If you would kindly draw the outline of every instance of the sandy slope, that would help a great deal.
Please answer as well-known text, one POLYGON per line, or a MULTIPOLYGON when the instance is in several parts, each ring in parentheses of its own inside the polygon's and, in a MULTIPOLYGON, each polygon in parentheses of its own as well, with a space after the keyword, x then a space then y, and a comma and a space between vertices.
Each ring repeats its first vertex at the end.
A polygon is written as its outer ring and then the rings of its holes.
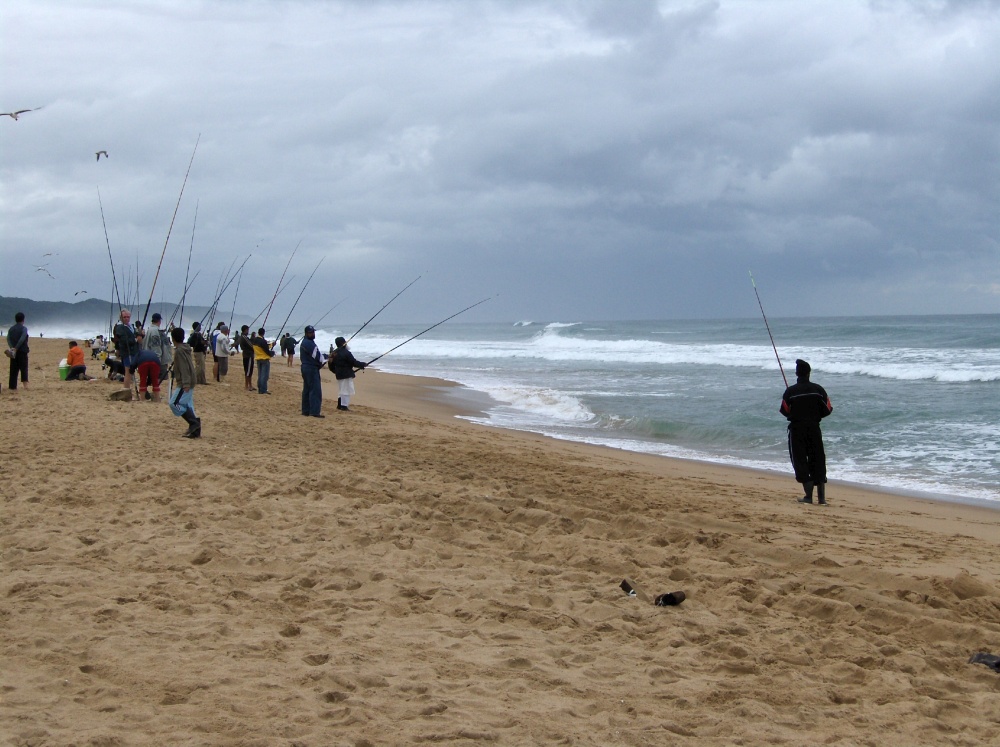
POLYGON ((1000 652, 1000 513, 830 486, 831 507, 800 507, 791 478, 625 454, 476 427, 452 418, 425 381, 365 372, 350 414, 336 412, 331 374, 324 421, 299 415, 299 370, 275 363, 270 398, 244 392, 238 377, 195 390, 206 433, 199 442, 179 438, 185 426, 162 405, 110 402, 111 382, 62 383, 55 373, 65 342, 32 340, 31 390, 0 394, 2 577, 0 596, 0 740, 11 745, 110 745, 663 744, 998 744, 1000 674, 966 661, 976 651, 1000 652), (625 576, 650 595, 684 589, 688 601, 665 609, 620 591, 625 576))

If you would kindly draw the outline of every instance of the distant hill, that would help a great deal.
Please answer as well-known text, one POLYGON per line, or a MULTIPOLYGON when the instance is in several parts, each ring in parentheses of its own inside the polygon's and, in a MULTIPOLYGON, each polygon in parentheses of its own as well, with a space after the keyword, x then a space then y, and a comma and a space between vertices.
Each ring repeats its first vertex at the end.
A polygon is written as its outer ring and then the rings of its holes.
MULTIPOLYGON (((113 318, 117 318, 118 306, 112 302, 96 299, 88 299, 74 303, 46 301, 36 301, 24 298, 0 296, 0 329, 6 330, 13 323, 16 312, 23 312, 26 318, 25 322, 32 334, 52 332, 62 334, 67 331, 77 334, 88 333, 97 334, 108 330, 113 318)), ((206 306, 186 306, 184 312, 184 322, 187 327, 192 321, 201 320, 210 310, 206 306)), ((152 303, 149 310, 149 316, 158 311, 166 320, 175 314, 176 305, 152 303)), ((146 304, 133 308, 133 321, 141 321, 146 304)))

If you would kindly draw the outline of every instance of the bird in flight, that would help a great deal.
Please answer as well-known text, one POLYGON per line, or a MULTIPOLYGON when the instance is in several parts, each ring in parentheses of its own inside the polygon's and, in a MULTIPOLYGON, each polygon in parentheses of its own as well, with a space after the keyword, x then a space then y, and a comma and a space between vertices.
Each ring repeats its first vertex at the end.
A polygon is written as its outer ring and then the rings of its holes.
POLYGON ((51 274, 46 268, 47 264, 45 265, 35 266, 35 270, 38 271, 43 272, 47 275, 52 279, 56 279, 51 274))
POLYGON ((0 113, 0 116, 8 116, 17 121, 22 114, 35 111, 43 107, 38 107, 34 109, 25 109, 19 110, 12 112, 0 113))
POLYGON ((74 296, 76 296, 80 294, 84 294, 88 293, 87 291, 83 290, 82 290, 75 293, 74 292, 74 296))
POLYGON ((96 152, 96 160, 99 161, 102 155, 106 158, 108 158, 108 154, 106 150, 101 150, 96 152))

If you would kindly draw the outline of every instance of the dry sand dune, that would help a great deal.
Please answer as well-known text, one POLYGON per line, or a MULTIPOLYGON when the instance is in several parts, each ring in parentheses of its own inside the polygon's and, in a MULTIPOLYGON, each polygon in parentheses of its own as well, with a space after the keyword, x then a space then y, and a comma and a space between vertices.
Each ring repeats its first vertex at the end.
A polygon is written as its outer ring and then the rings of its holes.
POLYGON ((1000 674, 967 660, 974 651, 1000 652, 1000 514, 992 510, 891 496, 835 485, 828 508, 798 506, 792 478, 590 448, 474 426, 454 419, 428 381, 365 372, 350 413, 338 413, 329 373, 325 421, 299 415, 299 370, 274 363, 271 398, 246 393, 238 378, 195 390, 204 438, 180 439, 185 424, 161 404, 110 402, 111 382, 59 382, 55 369, 66 342, 32 340, 31 390, 0 393, 2 529, 0 740, 11 745, 380 745, 394 744, 759 745, 999 744, 1000 674), (680 607, 654 607, 647 597, 678 589, 688 596, 680 607), (618 585, 628 576, 647 598, 626 596, 618 585))

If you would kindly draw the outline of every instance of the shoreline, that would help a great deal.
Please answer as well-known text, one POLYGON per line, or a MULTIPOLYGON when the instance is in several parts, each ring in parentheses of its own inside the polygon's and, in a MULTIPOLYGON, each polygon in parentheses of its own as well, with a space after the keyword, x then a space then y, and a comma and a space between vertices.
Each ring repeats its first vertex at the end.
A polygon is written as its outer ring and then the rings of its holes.
POLYGON ((325 420, 302 417, 299 367, 272 363, 271 397, 245 391, 239 374, 194 390, 203 438, 181 439, 186 425, 162 403, 112 401, 115 381, 61 382, 55 369, 66 343, 32 339, 30 390, 0 393, 0 502, 0 621, 0 714, 13 744, 477 744, 667 744, 684 737, 706 746, 786 744, 985 744, 994 738, 1000 674, 969 659, 976 652, 1000 653, 1000 558, 997 511, 837 486, 827 507, 799 505, 792 477, 640 454, 483 426, 454 417, 457 396, 439 381, 373 371, 360 375, 350 412, 337 412, 334 378, 323 373, 325 420), (687 596, 680 606, 655 607, 653 597, 678 590, 687 596))
MULTIPOLYGON (((427 418, 440 423, 459 424, 463 427, 491 431, 530 443, 544 443, 573 456, 590 455, 624 462, 658 476, 697 475, 704 478, 730 482, 739 485, 753 484, 767 487, 772 494, 787 495, 789 506, 806 510, 811 508, 794 503, 801 491, 792 475, 778 472, 629 451, 612 447, 554 438, 532 432, 493 427, 465 420, 463 416, 482 412, 471 407, 463 408, 448 399, 452 392, 463 385, 436 378, 372 371, 358 384, 361 401, 370 396, 378 408, 427 418)), ((909 523, 905 517, 908 512, 915 511, 944 521, 956 514, 980 528, 975 534, 985 541, 996 541, 998 529, 993 523, 1000 521, 998 507, 894 492, 860 484, 832 480, 829 484, 837 487, 827 495, 831 504, 843 500, 852 508, 873 507, 890 510, 901 518, 902 523, 917 526, 920 522, 909 523)))
MULTIPOLYGON (((778 469, 757 468, 730 464, 720 461, 672 456, 635 451, 604 444, 594 444, 542 434, 533 431, 508 428, 468 420, 472 417, 486 416, 493 400, 487 395, 463 384, 446 379, 399 373, 378 372, 378 376, 401 377, 412 380, 422 390, 417 393, 403 386, 392 387, 390 397, 410 396, 428 404, 428 408, 419 412, 457 419, 472 425, 509 433, 529 435, 559 443, 574 444, 626 455, 640 455, 653 459, 673 460, 694 465, 712 466, 767 475, 780 479, 787 478, 793 492, 797 489, 789 467, 787 474, 778 469), (431 407, 435 402, 441 407, 438 411, 431 407)), ((857 491, 866 491, 916 500, 980 508, 990 511, 1000 511, 1000 503, 989 499, 906 489, 896 489, 855 481, 831 479, 828 484, 857 491)))

